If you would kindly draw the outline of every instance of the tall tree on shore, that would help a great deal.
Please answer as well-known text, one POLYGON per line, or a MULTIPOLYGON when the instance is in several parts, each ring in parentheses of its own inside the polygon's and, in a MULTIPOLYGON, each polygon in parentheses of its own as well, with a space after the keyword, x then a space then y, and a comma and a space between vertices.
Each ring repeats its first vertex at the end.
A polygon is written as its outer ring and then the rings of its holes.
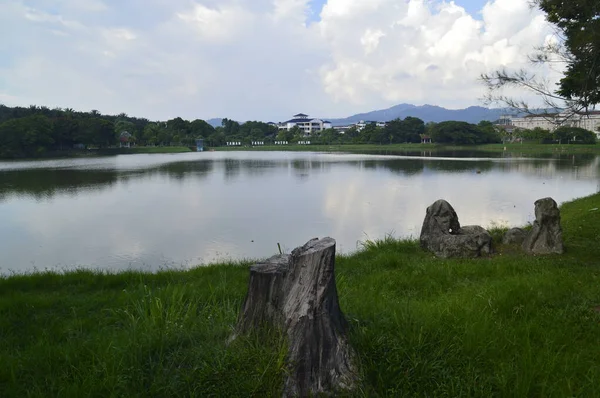
POLYGON ((558 88, 554 89, 544 79, 525 69, 516 71, 498 70, 480 77, 488 88, 486 103, 501 103, 522 112, 532 113, 528 102, 503 95, 503 89, 513 87, 521 88, 537 94, 542 100, 543 106, 548 109, 565 109, 568 115, 591 110, 600 102, 600 2, 596 0, 534 0, 534 4, 546 13, 546 18, 555 28, 557 41, 539 48, 529 57, 532 63, 546 65, 558 62, 565 63, 565 74, 558 84, 558 88))

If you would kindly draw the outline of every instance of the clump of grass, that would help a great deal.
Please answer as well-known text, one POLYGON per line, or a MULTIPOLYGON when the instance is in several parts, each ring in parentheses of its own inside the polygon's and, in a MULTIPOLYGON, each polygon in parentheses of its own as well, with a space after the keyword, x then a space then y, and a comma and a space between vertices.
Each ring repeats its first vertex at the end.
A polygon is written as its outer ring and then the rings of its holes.
MULTIPOLYGON (((390 233, 381 241, 367 240, 357 253, 336 257, 336 275, 340 304, 349 322, 349 339, 355 351, 361 378, 355 396, 577 396, 600 397, 600 315, 596 310, 600 304, 600 211, 600 194, 564 204, 561 209, 566 253, 560 256, 527 256, 517 251, 506 251, 492 257, 476 259, 439 259, 421 249, 415 240, 395 240, 390 233)), ((0 278, 0 390, 2 397, 47 396, 280 396, 286 372, 284 339, 275 331, 260 330, 229 343, 248 283, 248 265, 224 264, 185 271, 165 271, 154 274, 131 272, 113 274, 85 271, 61 274, 44 273, 0 278)))
POLYGON ((496 244, 501 243, 506 232, 510 229, 508 225, 506 223, 492 222, 488 228, 487 229, 491 236, 494 243, 496 244))

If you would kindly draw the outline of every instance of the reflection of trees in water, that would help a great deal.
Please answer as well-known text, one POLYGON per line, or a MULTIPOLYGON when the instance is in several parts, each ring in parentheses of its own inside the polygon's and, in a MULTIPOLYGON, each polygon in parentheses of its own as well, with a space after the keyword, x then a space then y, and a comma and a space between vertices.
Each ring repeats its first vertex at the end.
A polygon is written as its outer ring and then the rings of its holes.
POLYGON ((360 162, 360 166, 366 169, 379 169, 388 170, 395 173, 409 176, 421 173, 425 170, 441 171, 446 173, 453 172, 478 171, 490 170, 493 166, 493 162, 489 161, 457 161, 438 159, 399 159, 397 160, 366 160, 360 162))
POLYGON ((275 160, 241 159, 225 159, 221 161, 214 161, 221 163, 224 171, 225 179, 231 179, 241 177, 259 177, 269 173, 275 173, 284 169, 286 170, 291 169, 294 175, 304 179, 312 173, 317 172, 327 171, 332 167, 332 162, 311 159, 275 160))
POLYGON ((38 200, 47 199, 59 194, 74 195, 83 192, 106 189, 118 182, 125 182, 145 178, 151 178, 157 176, 169 176, 181 180, 191 176, 195 178, 205 178, 212 170, 213 165, 211 161, 200 161, 198 162, 179 162, 166 164, 151 168, 140 170, 124 170, 104 169, 100 170, 88 169, 29 169, 0 172, 0 200, 4 200, 13 195, 23 195, 30 196, 38 200))
POLYGON ((333 162, 322 161, 313 159, 300 160, 296 159, 297 160, 290 161, 290 165, 294 173, 293 173, 295 177, 302 181, 306 180, 311 174, 320 173, 330 171, 333 162))
POLYGON ((30 196, 38 200, 50 198, 57 194, 75 194, 82 190, 93 190, 111 186, 117 182, 117 174, 115 171, 95 170, 51 169, 28 169, 26 170, 0 172, 0 200, 4 200, 11 195, 23 195, 30 196))
MULTIPOLYGON (((269 173, 275 173, 290 169, 293 175, 302 181, 315 173, 329 172, 333 167, 346 167, 371 170, 386 170, 396 174, 411 176, 417 175, 427 170, 448 173, 457 173, 475 171, 487 172, 493 170, 505 172, 514 172, 547 177, 552 177, 558 174, 569 175, 575 178, 600 178, 600 157, 590 153, 572 155, 556 153, 542 157, 501 161, 487 160, 456 160, 438 159, 427 157, 413 158, 348 160, 338 161, 311 159, 282 159, 278 160, 258 159, 236 159, 185 161, 163 164, 145 169, 123 170, 99 169, 30 169, 12 170, 0 172, 0 200, 4 200, 11 195, 29 195, 39 200, 50 198, 57 194, 76 195, 80 192, 107 189, 117 183, 161 176, 168 176, 180 181, 205 178, 212 173, 219 164, 223 167, 225 179, 259 177, 269 173)), ((435 156, 441 156, 438 151, 435 156)))
POLYGON ((179 180, 183 180, 187 177, 202 178, 208 176, 213 169, 213 161, 209 160, 200 160, 202 161, 188 162, 179 162, 164 164, 153 170, 149 170, 160 175, 168 175, 168 176, 179 180))
POLYGON ((225 178, 227 179, 231 179, 237 177, 240 173, 242 165, 242 161, 237 159, 225 159, 223 163, 223 165, 225 173, 225 178))
POLYGON ((423 171, 424 167, 424 161, 420 159, 409 159, 387 160, 379 160, 371 159, 358 162, 359 167, 366 169, 372 169, 377 170, 379 169, 391 171, 395 173, 406 175, 414 175, 423 171))
MULTIPOLYGON (((430 170, 448 173, 457 173, 474 171, 485 172, 496 170, 526 173, 536 175, 552 176, 559 172, 563 174, 573 174, 591 176, 597 176, 600 172, 598 166, 600 157, 594 154, 579 154, 575 155, 557 154, 551 154, 543 158, 516 158, 514 162, 509 160, 505 161, 485 160, 457 160, 422 158, 416 159, 401 158, 397 160, 384 160, 372 159, 355 162, 360 167, 367 169, 382 169, 405 175, 414 175, 426 170, 430 170)), ((439 151, 436 156, 440 155, 439 151)))

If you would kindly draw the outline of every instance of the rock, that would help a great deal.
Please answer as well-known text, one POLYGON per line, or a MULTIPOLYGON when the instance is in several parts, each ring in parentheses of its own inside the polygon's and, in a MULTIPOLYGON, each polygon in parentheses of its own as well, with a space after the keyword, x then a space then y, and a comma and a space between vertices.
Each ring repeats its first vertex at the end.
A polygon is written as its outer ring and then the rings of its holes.
POLYGON ((456 212, 450 204, 444 200, 438 200, 431 205, 427 209, 420 236, 420 243, 423 248, 432 252, 437 256, 445 258, 454 257, 477 257, 492 253, 492 238, 488 231, 479 226, 466 226, 461 228, 456 212))
POLYGON ((517 244, 521 245, 527 237, 527 233, 524 229, 520 228, 511 228, 513 229, 510 229, 504 234, 503 239, 503 244, 507 245, 510 244, 517 244))
POLYGON ((560 212, 556 202, 550 197, 541 199, 535 201, 535 212, 536 220, 534 221, 532 230, 527 236, 522 245, 524 251, 531 254, 560 254, 564 253, 564 249, 562 237, 562 229, 560 223, 560 212))
POLYGON ((334 394, 352 389, 356 384, 357 376, 353 360, 354 355, 348 343, 346 335, 347 324, 339 305, 334 273, 335 253, 335 239, 325 238, 320 240, 315 239, 292 251, 292 255, 278 255, 252 267, 250 271, 249 288, 238 321, 236 333, 245 333, 255 328, 265 325, 278 328, 286 334, 288 346, 287 363, 289 367, 283 393, 284 396, 318 396, 324 394, 334 394))

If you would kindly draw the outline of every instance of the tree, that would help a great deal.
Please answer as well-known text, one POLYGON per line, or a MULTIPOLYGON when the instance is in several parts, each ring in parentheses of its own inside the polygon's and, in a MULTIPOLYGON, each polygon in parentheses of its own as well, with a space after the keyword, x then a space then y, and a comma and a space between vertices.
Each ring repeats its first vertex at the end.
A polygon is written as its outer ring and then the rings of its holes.
POLYGON ((53 142, 52 135, 52 124, 49 118, 38 114, 34 115, 10 120, 0 124, 0 157, 18 157, 35 156, 43 154, 53 142))
POLYGON ((480 131, 481 140, 485 142, 493 143, 494 142, 501 142, 501 135, 499 129, 492 122, 488 121, 481 121, 477 126, 480 131))
POLYGON ((437 143, 464 144, 468 145, 475 144, 481 144, 495 142, 499 142, 499 135, 492 135, 482 131, 478 126, 466 122, 452 121, 447 121, 436 124, 432 127, 430 131, 431 138, 437 143))
POLYGON ((178 117, 167 121, 167 129, 169 129, 171 133, 172 134, 187 135, 188 133, 190 122, 187 121, 182 119, 181 117, 178 117))
POLYGON ((588 131, 588 130, 576 127, 571 127, 563 126, 553 131, 552 137, 560 143, 568 143, 570 142, 584 144, 596 144, 596 137, 595 133, 588 131))
POLYGON ((540 127, 535 127, 534 129, 528 130, 524 130, 520 131, 520 135, 523 139, 537 141, 541 143, 548 143, 552 141, 552 135, 549 130, 544 129, 540 127))
POLYGON ((143 138, 143 139, 147 145, 154 145, 158 144, 158 135, 161 129, 160 128, 157 123, 148 123, 144 129, 143 138))
POLYGON ((215 131, 215 132, 208 136, 206 141, 206 145, 209 146, 214 147, 224 145, 226 141, 226 137, 222 131, 215 131))
POLYGON ((200 119, 196 119, 190 123, 189 127, 189 131, 191 135, 192 135, 194 139, 200 137, 208 137, 215 132, 215 128, 205 121, 200 119))
POLYGON ((326 129, 320 132, 318 139, 321 144, 325 144, 329 145, 334 144, 339 142, 341 135, 338 131, 332 128, 328 129, 326 129))
POLYGON ((359 141, 359 138, 360 134, 356 126, 352 126, 344 133, 343 138, 344 142, 351 143, 355 143, 359 141))
POLYGON ((234 136, 238 134, 240 130, 240 125, 239 123, 235 121, 230 119, 224 118, 222 121, 222 126, 224 130, 224 134, 228 137, 234 136))
POLYGON ((90 117, 92 118, 85 119, 81 127, 78 132, 77 141, 87 145, 93 145, 101 148, 116 144, 117 139, 114 130, 114 124, 107 120, 99 117, 90 117))
POLYGON ((565 72, 556 89, 551 88, 548 82, 525 69, 512 72, 505 69, 481 76, 482 81, 486 84, 488 91, 486 103, 499 102, 519 111, 532 113, 528 102, 503 95, 502 90, 508 87, 515 87, 529 90, 540 97, 546 110, 564 109, 567 117, 583 111, 587 112, 600 102, 600 3, 596 0, 534 0, 534 4, 546 13, 547 20, 554 25, 558 41, 539 48, 529 57, 532 63, 546 65, 558 62, 565 63, 565 72))

